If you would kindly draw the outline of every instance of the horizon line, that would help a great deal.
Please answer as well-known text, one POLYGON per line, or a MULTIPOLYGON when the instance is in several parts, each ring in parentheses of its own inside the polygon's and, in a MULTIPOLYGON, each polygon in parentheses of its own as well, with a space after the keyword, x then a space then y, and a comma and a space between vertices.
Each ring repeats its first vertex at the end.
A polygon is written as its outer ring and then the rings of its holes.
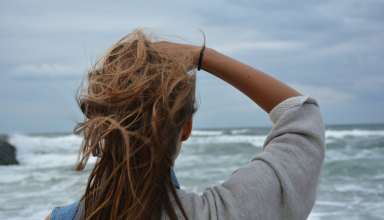
MULTIPOLYGON (((254 129, 252 128, 267 129, 273 127, 271 126, 264 125, 262 126, 228 126, 218 127, 220 126, 214 127, 216 126, 210 127, 195 127, 191 130, 208 130, 229 129, 254 129)), ((29 135, 50 134, 70 134, 74 132, 67 130, 69 131, 58 131, 38 132, 10 132, 6 133, 0 132, 0 137, 4 135, 6 136, 12 134, 24 134, 29 135)), ((353 125, 357 126, 372 125, 377 126, 384 125, 384 122, 377 122, 371 123, 367 122, 363 122, 361 123, 326 123, 325 126, 326 128, 336 126, 353 126, 353 125)))

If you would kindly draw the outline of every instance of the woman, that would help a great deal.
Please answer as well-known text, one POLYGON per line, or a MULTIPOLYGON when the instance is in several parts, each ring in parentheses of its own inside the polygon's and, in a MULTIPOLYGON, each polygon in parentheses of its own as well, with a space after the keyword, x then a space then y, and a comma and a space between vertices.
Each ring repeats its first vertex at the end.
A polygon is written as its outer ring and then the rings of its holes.
POLYGON ((87 118, 75 128, 76 133, 82 133, 84 137, 78 169, 83 169, 90 155, 99 157, 90 175, 84 195, 80 201, 67 206, 55 208, 47 219, 177 219, 290 219, 295 220, 306 219, 314 204, 319 177, 324 157, 324 126, 318 103, 312 98, 301 94, 287 85, 260 71, 224 55, 212 49, 163 41, 157 42, 150 40, 141 30, 136 30, 115 44, 97 64, 88 72, 88 80, 78 98, 80 107, 87 118), (187 140, 191 133, 193 117, 196 110, 195 99, 195 74, 196 66, 218 77, 240 90, 269 114, 273 126, 265 141, 262 152, 254 156, 249 164, 238 169, 223 183, 206 189, 202 195, 186 192, 179 188, 172 168, 183 141, 187 140))

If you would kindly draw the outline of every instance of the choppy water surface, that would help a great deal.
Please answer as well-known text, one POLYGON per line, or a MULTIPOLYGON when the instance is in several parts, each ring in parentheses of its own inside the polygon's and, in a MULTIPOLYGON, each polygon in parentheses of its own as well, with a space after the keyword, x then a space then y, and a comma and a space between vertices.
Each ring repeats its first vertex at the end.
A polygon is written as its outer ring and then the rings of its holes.
MULTIPOLYGON (((383 219, 384 213, 384 125, 356 125, 354 126, 331 126, 327 128, 326 135, 327 151, 317 201, 309 219, 339 219, 383 219)), ((11 143, 18 148, 18 158, 21 164, 17 166, 0 166, 0 219, 42 219, 52 207, 65 204, 79 198, 83 189, 91 166, 88 166, 85 172, 79 172, 73 171, 73 165, 77 158, 77 152, 82 138, 67 134, 29 135, 14 134, 9 137, 11 143)), ((236 168, 246 164, 256 153, 261 152, 261 147, 269 130, 264 128, 243 128, 237 129, 194 130, 192 136, 183 146, 182 152, 176 163, 176 174, 183 188, 192 191, 199 193, 203 191, 205 187, 223 182, 236 168)))

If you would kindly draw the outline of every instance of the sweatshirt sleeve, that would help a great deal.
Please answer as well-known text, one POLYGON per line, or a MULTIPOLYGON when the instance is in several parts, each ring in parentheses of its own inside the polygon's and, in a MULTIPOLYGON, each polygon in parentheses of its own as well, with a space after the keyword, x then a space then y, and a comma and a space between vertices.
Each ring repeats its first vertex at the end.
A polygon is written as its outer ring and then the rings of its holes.
POLYGON ((308 96, 298 96, 287 99, 276 106, 269 114, 273 126, 264 143, 262 152, 254 156, 249 164, 238 169, 222 184, 207 188, 201 196, 192 198, 190 202, 199 208, 200 214, 194 213, 202 219, 245 219, 254 219, 273 220, 277 219, 296 220, 303 220, 307 218, 315 202, 317 188, 325 151, 325 130, 319 106, 316 100, 308 96))

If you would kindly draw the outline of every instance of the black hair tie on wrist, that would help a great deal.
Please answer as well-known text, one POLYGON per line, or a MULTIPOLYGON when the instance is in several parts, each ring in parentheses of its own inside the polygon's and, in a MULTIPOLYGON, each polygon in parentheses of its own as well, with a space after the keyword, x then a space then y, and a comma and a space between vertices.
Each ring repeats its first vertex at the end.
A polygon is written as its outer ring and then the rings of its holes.
POLYGON ((203 59, 205 47, 205 45, 203 45, 202 49, 201 49, 199 57, 197 70, 200 71, 201 69, 203 59))
POLYGON ((200 30, 202 33, 204 38, 204 42, 201 50, 200 51, 198 63, 197 70, 200 71, 201 69, 203 60, 205 47, 206 39, 204 32, 200 30))

